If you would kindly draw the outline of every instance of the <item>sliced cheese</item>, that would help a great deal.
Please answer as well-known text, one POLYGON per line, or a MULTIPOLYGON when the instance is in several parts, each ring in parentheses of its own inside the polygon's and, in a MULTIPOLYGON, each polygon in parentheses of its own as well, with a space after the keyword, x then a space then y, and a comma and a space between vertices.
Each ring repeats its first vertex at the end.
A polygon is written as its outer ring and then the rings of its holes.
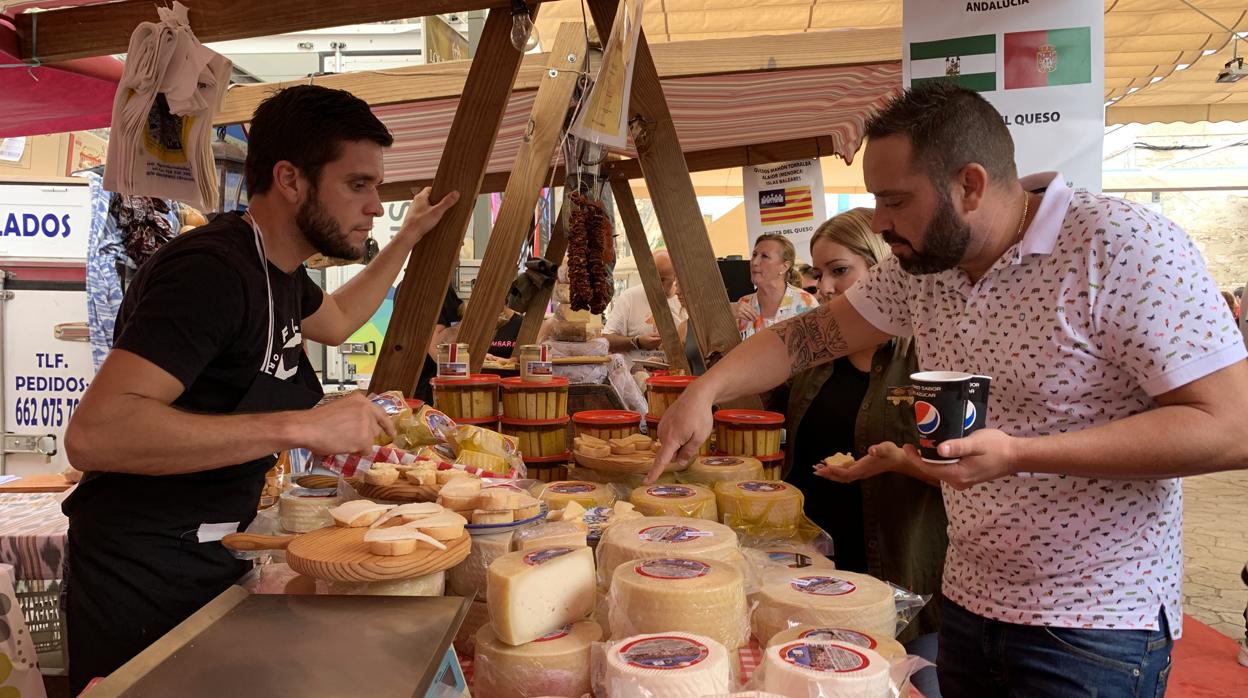
POLYGON ((560 511, 560 521, 574 523, 584 525, 583 518, 586 512, 585 508, 575 501, 571 501, 560 511))
POLYGON ((515 647, 499 640, 492 625, 484 625, 477 632, 474 654, 474 694, 494 698, 528 698, 534 696, 580 696, 590 692, 590 653, 592 644, 602 639, 602 631, 596 623, 586 620, 562 627, 532 642, 515 647))
POLYGON ((365 543, 403 541, 412 540, 440 550, 447 550, 446 545, 434 538, 412 528, 406 527, 393 527, 387 528, 370 529, 364 536, 365 543))
POLYGON ((407 523, 447 511, 441 505, 431 502, 417 502, 396 506, 389 510, 384 515, 370 526, 379 527, 395 518, 399 518, 407 523))
POLYGON ((890 686, 889 663, 880 655, 872 650, 854 645, 827 641, 797 642, 775 645, 766 649, 761 670, 763 675, 762 689, 786 696, 834 696, 846 698, 879 698, 888 694, 890 686))
POLYGON ((852 629, 802 625, 781 631, 764 644, 768 646, 786 644, 801 641, 813 642, 820 641, 829 641, 866 648, 878 653, 891 663, 905 658, 907 651, 903 645, 890 637, 874 635, 852 629))
POLYGON ((385 505, 362 499, 349 501, 328 510, 335 523, 340 526, 347 527, 363 527, 371 525, 394 505, 385 505))
POLYGON ((479 509, 472 512, 472 524, 497 524, 510 523, 514 522, 514 511, 510 509, 494 510, 483 510, 479 509))
POLYGON ((727 648, 710 638, 692 634, 671 632, 659 634, 631 636, 607 648, 603 684, 594 694, 609 697, 661 696, 665 698, 696 698, 730 692, 732 688, 730 657, 727 648))
POLYGON ((468 519, 453 511, 443 511, 443 512, 420 518, 405 524, 404 527, 416 529, 438 540, 454 540, 462 536, 468 519))
POLYGON ((311 490, 303 488, 293 488, 282 493, 279 498, 279 523, 282 529, 292 533, 303 533, 333 525, 335 521, 329 512, 337 497, 332 490, 311 490))
POLYGON ((508 487, 490 487, 481 490, 478 502, 481 508, 490 510, 513 509, 518 507, 521 497, 520 493, 508 487))
POLYGON ((803 511, 803 496, 799 489, 787 483, 768 480, 748 480, 739 482, 722 482, 715 486, 718 507, 724 522, 731 527, 754 531, 795 531, 801 522, 803 511))
POLYGON ((583 481, 559 481, 548 483, 542 487, 538 494, 539 499, 546 502, 551 510, 563 509, 570 502, 574 501, 586 508, 597 506, 611 506, 616 497, 612 489, 607 485, 583 481))
POLYGON ((760 460, 745 456, 702 456, 694 459, 687 469, 682 474, 681 479, 686 482, 705 485, 711 487, 721 482, 735 482, 747 480, 759 480, 763 478, 764 469, 760 460))
MULTIPOLYGON (((481 493, 482 487, 482 482, 479 478, 471 477, 465 473, 461 476, 453 477, 444 483, 438 492, 440 496, 463 497, 476 497, 481 493)), ((452 471, 439 471, 439 477, 442 473, 449 472, 463 472, 451 470, 452 471)))
POLYGON ((677 631, 708 636, 733 651, 750 643, 750 627, 743 574, 736 566, 717 560, 690 558, 664 558, 660 559, 628 561, 620 565, 613 574, 610 595, 610 626, 614 635, 620 636, 677 631))
POLYGON ((632 491, 629 500, 641 514, 649 516, 678 516, 718 521, 718 515, 715 494, 707 488, 697 485, 668 484, 637 488, 632 491))
POLYGON ((530 642, 571 623, 582 620, 592 612, 595 599, 595 580, 593 552, 587 547, 557 547, 509 553, 493 561, 488 570, 487 593, 492 623, 499 639, 506 644, 518 645, 530 642))
POLYGON ((810 570, 803 574, 799 571, 765 582, 756 597, 758 605, 754 615, 755 632, 761 643, 794 625, 816 625, 852 629, 883 637, 893 638, 896 634, 896 614, 893 590, 888 584, 868 575, 841 571, 810 570))
POLYGON ((737 536, 730 528, 715 522, 677 517, 644 517, 611 524, 604 533, 597 548, 600 571, 604 588, 609 588, 612 574, 625 561, 675 557, 692 557, 723 561, 740 565, 742 561, 737 536))
POLYGON ((466 559, 448 571, 448 583, 451 593, 468 598, 476 597, 484 600, 488 567, 494 561, 511 551, 513 532, 507 532, 488 535, 473 535, 470 553, 466 559))

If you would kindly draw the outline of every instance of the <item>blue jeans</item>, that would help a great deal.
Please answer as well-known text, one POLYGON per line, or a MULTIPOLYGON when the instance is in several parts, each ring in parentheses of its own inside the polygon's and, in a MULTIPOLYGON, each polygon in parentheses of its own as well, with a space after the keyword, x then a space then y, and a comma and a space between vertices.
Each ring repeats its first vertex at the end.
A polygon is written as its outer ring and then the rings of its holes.
POLYGON ((937 667, 942 696, 946 698, 1157 698, 1164 696, 1171 665, 1172 642, 1163 610, 1158 631, 1083 629, 1015 625, 978 616, 945 599, 942 610, 937 667))

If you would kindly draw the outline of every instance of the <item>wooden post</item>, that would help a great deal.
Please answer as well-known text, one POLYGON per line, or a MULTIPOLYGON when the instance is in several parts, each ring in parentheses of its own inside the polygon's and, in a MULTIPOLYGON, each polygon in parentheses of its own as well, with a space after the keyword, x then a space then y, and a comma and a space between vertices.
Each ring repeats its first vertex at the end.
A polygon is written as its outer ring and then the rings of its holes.
POLYGON ((615 203, 619 210, 622 224, 635 260, 662 345, 670 366, 690 374, 690 367, 664 291, 655 260, 651 251, 629 181, 625 179, 616 179, 611 182, 615 203))
MULTIPOLYGON (((535 343, 545 317, 545 312, 553 292, 553 284, 539 290, 531 299, 525 313, 524 319, 516 341, 518 346, 535 343)), ((555 218, 550 239, 542 256, 548 261, 557 266, 561 265, 566 251, 568 242, 563 214, 564 209, 561 207, 560 215, 555 218)))
POLYGON ((436 201, 452 190, 459 191, 461 197, 412 252, 395 302, 392 320, 387 330, 370 385, 373 392, 397 389, 407 394, 414 390, 431 340, 438 309, 449 285, 455 264, 521 60, 521 54, 510 42, 511 18, 508 12, 491 12, 487 17, 479 46, 451 127, 433 185, 432 200, 436 201))
POLYGON ((502 201, 458 335, 458 342, 469 344, 472 372, 479 372, 497 327, 499 312, 505 302, 508 289, 517 272, 517 261, 526 236, 530 232, 535 205, 557 145, 579 75, 585 64, 584 26, 580 23, 564 23, 560 27, 551 52, 548 76, 538 89, 527 130, 514 163, 502 201))
MULTIPOLYGON (((629 110, 633 140, 644 177, 680 283, 687 302, 691 325, 703 355, 709 357, 725 354, 740 342, 740 335, 703 221, 688 169, 643 29, 637 45, 629 110)), ((600 36, 608 36, 617 10, 616 0, 588 0, 600 36)), ((734 406, 761 406, 761 400, 756 397, 735 401, 734 406)))

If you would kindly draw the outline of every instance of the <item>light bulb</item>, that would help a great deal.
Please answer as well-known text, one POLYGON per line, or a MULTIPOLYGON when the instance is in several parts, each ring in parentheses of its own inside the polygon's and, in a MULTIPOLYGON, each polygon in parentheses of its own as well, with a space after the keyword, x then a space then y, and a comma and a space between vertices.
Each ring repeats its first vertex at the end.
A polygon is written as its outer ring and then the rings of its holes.
POLYGON ((538 46, 540 39, 538 31, 532 22, 528 8, 521 2, 513 4, 512 16, 513 24, 510 35, 511 42, 515 48, 523 53, 527 53, 538 46))

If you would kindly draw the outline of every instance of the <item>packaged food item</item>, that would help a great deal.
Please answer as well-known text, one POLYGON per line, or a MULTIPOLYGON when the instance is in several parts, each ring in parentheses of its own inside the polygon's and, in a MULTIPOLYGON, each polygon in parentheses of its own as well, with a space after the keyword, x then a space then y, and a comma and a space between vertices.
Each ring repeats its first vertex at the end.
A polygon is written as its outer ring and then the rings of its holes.
POLYGON ((797 641, 791 643, 775 645, 766 649, 760 670, 762 675, 761 685, 764 690, 795 698, 804 698, 824 696, 843 696, 847 698, 873 698, 890 695, 890 664, 882 656, 870 649, 860 646, 828 641, 797 641))
POLYGON ((893 587, 869 575, 837 570, 782 570, 768 575, 754 598, 758 605, 753 618, 755 634, 762 643, 793 626, 812 625, 851 629, 886 638, 894 638, 897 631, 897 616, 893 587))
POLYGON ((627 561, 679 557, 718 560, 740 566, 744 564, 736 533, 726 526, 715 522, 679 517, 641 517, 612 523, 606 528, 598 545, 599 573, 603 588, 610 588, 611 576, 619 565, 627 561))
POLYGON ((647 390, 648 416, 660 419, 668 408, 696 378, 695 376, 670 375, 652 376, 646 380, 647 390))
POLYGON ((641 416, 636 412, 625 410, 591 410, 578 412, 571 416, 576 428, 576 436, 591 436, 602 440, 619 439, 640 433, 640 422, 641 416))
POLYGON ((471 362, 469 348, 466 343, 446 343, 438 345, 437 353, 437 376, 451 378, 466 378, 469 374, 469 367, 471 362))
POLYGON ((564 417, 550 420, 532 420, 504 419, 501 424, 502 433, 515 439, 521 454, 527 460, 563 457, 565 461, 568 455, 567 441, 568 417, 564 417))
POLYGON ((567 378, 553 376, 543 382, 529 382, 520 377, 505 378, 501 381, 503 410, 503 418, 525 420, 555 419, 567 416, 568 393, 570 384, 567 378))
POLYGON ((430 380, 435 407, 457 422, 464 423, 468 420, 483 420, 496 419, 498 414, 499 377, 492 374, 476 374, 462 378, 435 377, 430 380))
POLYGON ((759 641, 766 647, 803 641, 810 642, 822 641, 839 643, 861 647, 875 651, 890 663, 905 658, 908 652, 901 643, 891 637, 876 635, 852 629, 812 625, 801 625, 783 630, 767 641, 759 641))
POLYGON ((590 692, 590 656, 592 644, 602 639, 602 629, 593 621, 581 620, 556 630, 534 641, 516 646, 501 642, 491 625, 481 626, 476 635, 473 666, 474 676, 474 695, 496 698, 528 698, 534 696, 581 696, 590 692))
POLYGON ((549 382, 553 376, 553 364, 550 346, 546 344, 521 345, 518 354, 518 362, 522 380, 529 382, 549 382))
POLYGON ((717 560, 689 557, 673 557, 648 560, 634 560, 621 563, 613 573, 609 601, 610 626, 614 635, 619 636, 677 631, 708 636, 732 651, 749 644, 751 635, 744 576, 737 566, 717 560))
POLYGON ((460 425, 450 431, 450 440, 458 453, 469 451, 493 455, 505 459, 519 455, 515 439, 506 436, 498 432, 471 425, 460 425))
POLYGON ((416 451, 419 447, 438 444, 444 441, 444 434, 449 434, 451 430, 455 428, 456 423, 443 413, 428 405, 424 405, 411 415, 401 419, 398 426, 401 433, 401 439, 397 441, 395 445, 403 450, 416 451))
POLYGON ((709 637, 679 631, 631 636, 608 646, 600 684, 595 686, 595 694, 612 698, 636 697, 697 698, 730 692, 732 688, 732 660, 726 647, 709 637))
POLYGON ((784 414, 757 410, 718 410, 714 416, 716 431, 716 447, 719 452, 729 455, 758 457, 773 455, 781 451, 781 435, 784 424, 784 414))
POLYGON ((728 526, 753 531, 771 530, 778 531, 797 531, 802 522, 804 498, 799 489, 785 482, 766 480, 747 480, 739 482, 720 482, 715 487, 717 504, 723 520, 728 526))
POLYGON ((513 646, 532 642, 566 625, 586 618, 593 610, 595 599, 594 553, 587 547, 554 547, 509 553, 493 561, 488 568, 487 597, 493 629, 500 642, 513 646))
MULTIPOLYGON (((401 391, 387 391, 377 395, 369 396, 372 402, 382 407, 393 422, 396 432, 401 430, 400 424, 412 414, 412 409, 403 395, 401 391)), ((387 446, 394 440, 383 431, 377 438, 376 443, 380 446, 387 446)))
POLYGON ((265 483, 257 505, 257 510, 263 510, 269 508, 278 503, 280 496, 289 483, 290 467, 290 460, 289 451, 284 451, 279 457, 274 466, 265 473, 265 483))
POLYGON ((296 487, 281 493, 279 501, 279 526, 290 533, 303 533, 333 525, 334 521, 328 510, 336 503, 336 489, 310 489, 296 487))
POLYGON ((599 506, 610 507, 616 500, 616 494, 610 486, 603 484, 585 481, 559 481, 545 484, 536 492, 536 496, 547 503, 551 510, 561 510, 570 502, 575 502, 587 509, 592 507, 599 506))
POLYGON ((747 457, 711 455, 712 456, 700 456, 694 459, 686 470, 677 478, 684 482, 712 487, 722 482, 734 482, 763 479, 764 471, 762 464, 758 459, 747 457))
POLYGON ((658 484, 633 489, 629 499, 639 512, 647 516, 676 516, 705 519, 718 522, 718 513, 715 494, 709 489, 700 485, 684 484, 658 484))

